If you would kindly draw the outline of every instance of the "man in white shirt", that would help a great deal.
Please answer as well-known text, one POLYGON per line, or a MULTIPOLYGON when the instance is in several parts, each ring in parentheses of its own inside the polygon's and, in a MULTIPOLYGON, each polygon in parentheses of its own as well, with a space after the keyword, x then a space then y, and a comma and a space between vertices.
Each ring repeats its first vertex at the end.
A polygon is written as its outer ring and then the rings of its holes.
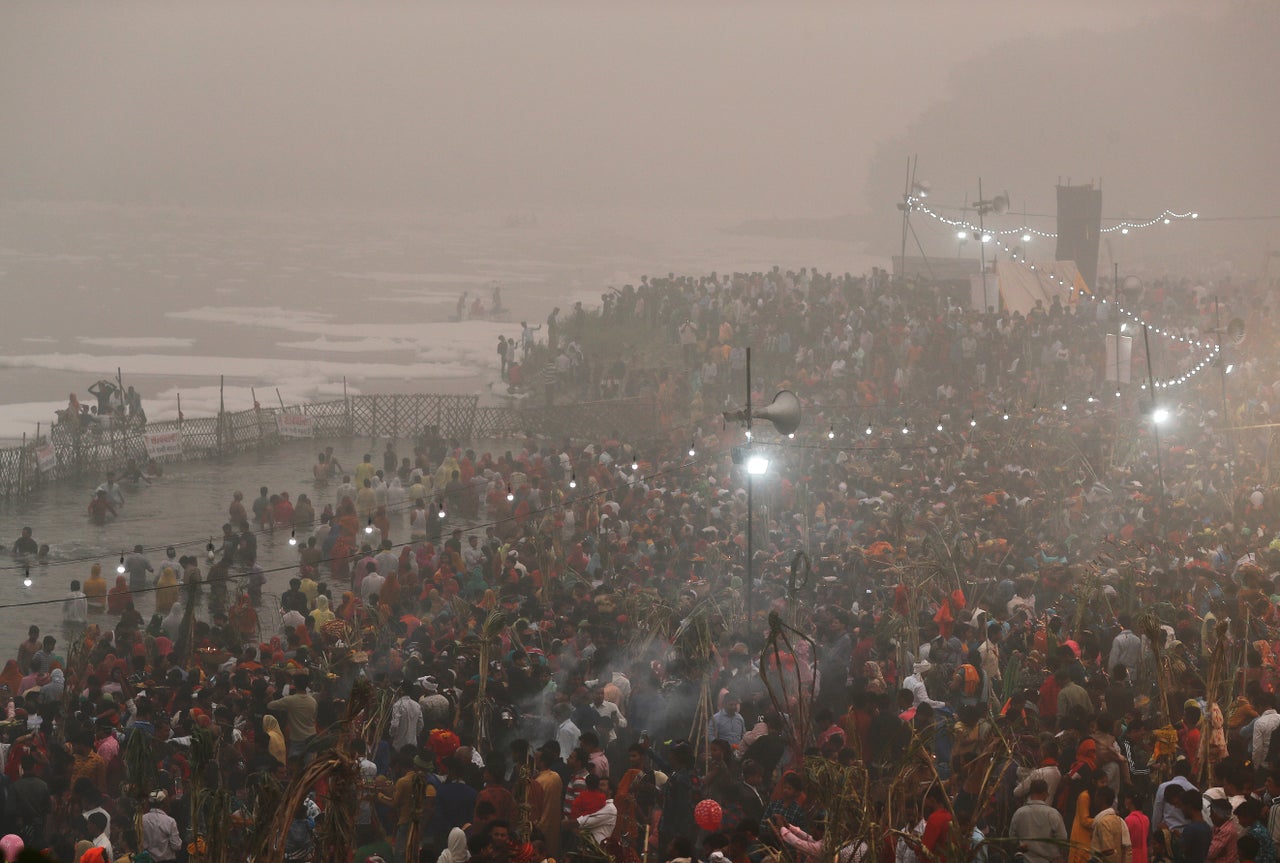
POLYGON ((1128 669, 1138 669, 1141 661, 1142 649, 1141 639, 1131 629, 1131 617, 1127 614, 1120 614, 1118 620, 1123 630, 1113 638, 1107 665, 1108 672, 1112 671, 1117 664, 1122 664, 1128 669))
POLYGON ((163 801, 148 801, 143 804, 148 808, 142 819, 142 850, 148 852, 157 863, 173 863, 183 843, 176 821, 164 811, 163 801))
POLYGON ((570 717, 571 710, 568 704, 557 704, 553 709, 553 716, 558 722, 555 738, 562 752, 572 752, 578 745, 581 731, 570 717))
POLYGON ((389 736, 394 752, 398 752, 408 745, 417 746, 424 726, 422 708, 413 695, 414 683, 406 682, 402 686, 399 696, 392 705, 389 732, 389 736))
POLYGON ((1264 763, 1267 756, 1272 734, 1280 725, 1280 714, 1275 710, 1276 700, 1275 694, 1263 692, 1255 700, 1255 706, 1263 712, 1252 723, 1251 749, 1253 764, 1260 765, 1264 763))
POLYGON ((397 571, 399 563, 399 559, 396 553, 392 549, 392 541, 384 538, 381 544, 381 549, 375 557, 375 561, 377 565, 378 571, 382 576, 386 577, 397 571))
POLYGON ((70 581, 69 592, 63 603, 63 616, 64 624, 73 627, 82 627, 86 626, 88 609, 86 596, 81 589, 81 583, 77 580, 70 581))
POLYGON ((903 680, 902 688, 911 691, 913 696, 913 707, 917 707, 921 702, 926 702, 935 708, 941 708, 946 706, 945 702, 935 700, 929 697, 924 678, 932 667, 928 660, 922 660, 913 664, 913 673, 903 680))

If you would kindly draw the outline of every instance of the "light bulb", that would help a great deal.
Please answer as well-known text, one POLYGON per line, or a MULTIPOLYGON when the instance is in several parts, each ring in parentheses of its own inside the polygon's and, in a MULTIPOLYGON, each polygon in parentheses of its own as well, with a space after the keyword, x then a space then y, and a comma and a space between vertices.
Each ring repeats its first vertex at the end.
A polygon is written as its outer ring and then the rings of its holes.
POLYGON ((1171 219, 1167 218, 1164 218, 1163 221, 1164 224, 1167 225, 1171 223, 1171 219))
POLYGON ((366 534, 372 534, 374 530, 371 516, 368 520, 365 530, 366 534))
POLYGON ((1009 419, 1009 415, 1007 411, 1005 411, 1002 415, 1002 419, 1006 421, 1009 419))
POLYGON ((1115 391, 1115 396, 1116 398, 1120 398, 1122 393, 1118 390, 1115 391))
POLYGON ((1194 211, 1191 215, 1192 220, 1193 219, 1198 219, 1199 214, 1195 212, 1194 211))
MULTIPOLYGON (((943 424, 941 420, 939 420, 936 426, 936 430, 939 432, 943 431, 943 424)), ((904 434, 906 433, 906 429, 904 427, 904 434)))
POLYGON ((787 436, 789 440, 794 440, 795 436, 795 432, 789 432, 787 436))
POLYGON ((977 425, 975 416, 971 414, 970 422, 969 423, 970 427, 976 427, 976 424, 977 425))
POLYGON ((298 544, 296 536, 296 531, 291 530, 291 535, 288 542, 290 546, 295 546, 298 544))
POLYGON ((510 484, 508 484, 507 489, 507 493, 506 498, 509 502, 514 501, 514 494, 510 484))
POLYGON ((1129 229, 1126 227, 1121 230, 1122 235, 1126 235, 1129 233, 1129 229))
POLYGON ((1032 238, 1030 234, 1022 234, 1022 242, 1030 242, 1032 238))
POLYGON ((903 435, 908 435, 910 431, 910 430, 908 425, 904 425, 901 431, 903 435))
POLYGON ((571 472, 571 477, 569 483, 569 488, 572 489, 576 488, 577 485, 576 480, 576 473, 571 472))
POLYGON ((750 441, 752 438, 752 432, 749 428, 745 433, 746 440, 750 441))
POLYGON ((1092 392, 1090 392, 1087 398, 1087 402, 1091 404, 1097 401, 1092 392))
POLYGON ((633 456, 633 460, 631 464, 631 468, 634 472, 639 469, 638 456, 633 456))
POLYGON ((447 515, 445 505, 442 501, 436 516, 440 519, 445 519, 447 515))
POLYGON ((963 230, 959 230, 961 231, 957 231, 957 239, 964 240, 968 238, 968 232, 963 230))
POLYGON ((870 436, 873 434, 873 430, 871 426, 869 425, 868 425, 865 430, 865 435, 870 436))
POLYGON ((827 436, 829 440, 834 440, 835 436, 833 425, 830 429, 827 436))
POLYGON ((690 446, 688 451, 688 455, 692 458, 696 455, 696 449, 694 441, 691 441, 690 446))
POLYGON ((1062 411, 1067 411, 1068 409, 1067 405, 1064 400, 1064 402, 1060 405, 1062 411))
POLYGON ((986 243, 990 243, 993 238, 991 234, 983 234, 981 238, 981 242, 986 243))
POLYGON ((210 537, 206 547, 206 555, 209 562, 213 562, 215 558, 215 548, 211 537, 210 537))
POLYGON ((1234 369, 1234 363, 1229 363, 1226 367, 1224 373, 1230 375, 1234 369))
POLYGON ((117 568, 117 572, 120 574, 124 574, 126 572, 126 568, 124 562, 124 554, 122 551, 117 568))

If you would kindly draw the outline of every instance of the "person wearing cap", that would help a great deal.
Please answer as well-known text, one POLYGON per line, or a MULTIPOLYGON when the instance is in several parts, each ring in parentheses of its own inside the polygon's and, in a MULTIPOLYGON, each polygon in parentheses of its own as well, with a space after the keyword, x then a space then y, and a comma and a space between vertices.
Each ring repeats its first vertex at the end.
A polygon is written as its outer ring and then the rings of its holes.
POLYGON ((1236 842, 1240 833, 1234 820, 1231 803, 1228 799, 1219 798, 1211 801, 1209 807, 1212 826, 1212 836, 1206 858, 1206 863, 1237 863, 1236 842))

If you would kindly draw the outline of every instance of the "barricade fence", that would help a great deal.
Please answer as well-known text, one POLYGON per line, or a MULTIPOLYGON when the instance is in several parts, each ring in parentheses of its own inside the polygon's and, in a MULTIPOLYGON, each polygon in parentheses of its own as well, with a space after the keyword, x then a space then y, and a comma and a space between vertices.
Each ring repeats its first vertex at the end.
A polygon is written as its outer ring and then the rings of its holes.
POLYGON ((89 479, 100 481, 109 472, 124 469, 131 461, 142 467, 149 459, 169 463, 216 458, 256 448, 274 447, 284 440, 304 438, 332 439, 358 437, 414 439, 432 429, 445 439, 466 442, 534 436, 570 440, 610 435, 624 429, 630 435, 648 434, 657 429, 657 414, 651 399, 637 398, 535 407, 480 407, 477 395, 395 394, 387 395, 359 395, 331 401, 223 412, 217 416, 148 423, 144 426, 105 424, 89 426, 56 423, 49 433, 19 446, 0 449, 0 501, 19 499, 50 483, 89 479))

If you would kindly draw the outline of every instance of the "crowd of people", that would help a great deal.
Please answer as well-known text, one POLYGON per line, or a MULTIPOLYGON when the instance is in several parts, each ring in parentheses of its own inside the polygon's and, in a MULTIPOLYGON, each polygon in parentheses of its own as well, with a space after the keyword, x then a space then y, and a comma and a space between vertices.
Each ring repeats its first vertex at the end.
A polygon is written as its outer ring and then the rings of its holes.
MULTIPOLYGON (((602 394, 652 397, 658 432, 522 442, 502 453, 427 434, 402 456, 393 442, 346 468, 331 448, 316 459, 313 490, 296 498, 267 488, 229 500, 220 544, 188 554, 135 548, 110 590, 98 567, 65 600, 70 644, 33 630, 0 676, 9 693, 1 829, 68 862, 97 847, 114 860, 180 861, 234 845, 233 857, 511 863, 549 860, 914 863, 1008 860, 1135 863, 1273 863, 1280 832, 1280 714, 1276 710, 1280 489, 1269 472, 1267 431, 1232 431, 1271 420, 1280 373, 1276 355, 1245 343, 1225 401, 1212 374, 1159 393, 1173 420, 1154 438, 1148 391, 1106 384, 1100 345, 1111 321, 1089 300, 1055 301, 1024 314, 959 309, 936 291, 886 278, 774 272, 653 279, 612 294, 598 316, 576 307, 556 328, 560 345, 579 343, 582 327, 641 327, 670 348, 654 366, 605 352, 586 357, 602 394), (747 346, 753 349, 754 405, 789 387, 805 401, 805 422, 793 441, 758 423, 753 441, 719 415, 743 393, 747 346), (259 542, 284 543, 286 531, 298 557, 282 569, 259 566, 259 542), (289 793, 312 777, 282 830, 266 832, 289 793), (307 772, 330 762, 348 765, 353 782, 307 772), (768 454, 768 473, 748 479, 747 455, 768 454), (280 588, 279 608, 262 609, 270 587, 280 588)), ((1211 329, 1210 295, 1190 282, 1165 284, 1134 300, 1162 328, 1203 335, 1211 329)), ((1224 308, 1268 301, 1245 286, 1218 286, 1224 308)), ((1179 342, 1155 361, 1170 380, 1188 356, 1179 342)))

